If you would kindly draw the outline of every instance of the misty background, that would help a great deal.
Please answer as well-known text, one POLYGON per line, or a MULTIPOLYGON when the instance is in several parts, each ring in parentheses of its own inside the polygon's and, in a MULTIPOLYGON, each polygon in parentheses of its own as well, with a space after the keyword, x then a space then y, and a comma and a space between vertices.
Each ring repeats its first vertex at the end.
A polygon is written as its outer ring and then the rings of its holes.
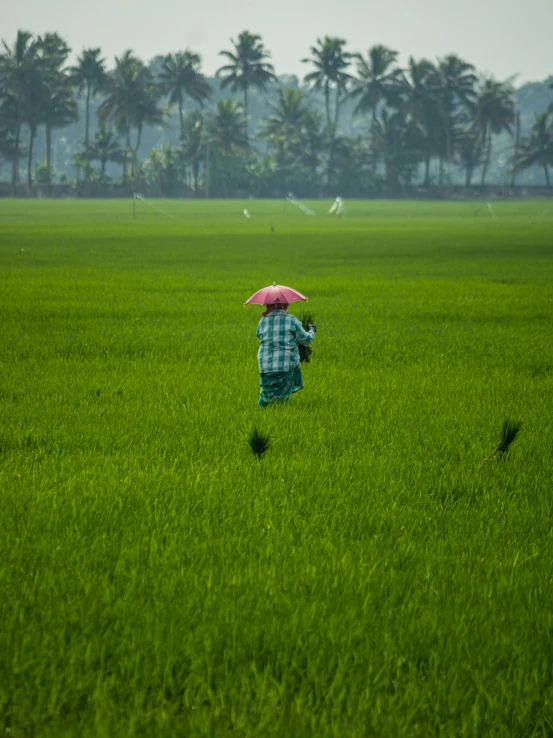
POLYGON ((517 168, 517 183, 524 185, 549 185, 550 140, 553 136, 553 66, 548 44, 553 20, 553 2, 531 0, 523 5, 492 0, 460 6, 425 0, 416 4, 386 3, 376 8, 356 0, 338 4, 325 0, 316 3, 224 3, 213 0, 197 4, 163 0, 146 7, 127 0, 80 5, 62 0, 27 0, 2 7, 3 54, 0 60, 0 156, 0 181, 25 180, 24 160, 27 156, 28 190, 36 183, 80 182, 82 170, 87 182, 141 184, 155 194, 234 195, 252 193, 277 196, 292 183, 312 196, 333 188, 362 195, 418 184, 514 184, 513 168, 519 145, 545 146, 547 151, 517 168), (43 112, 15 113, 8 73, 20 31, 29 31, 29 45, 53 36, 67 46, 54 73, 72 90, 65 112, 49 126, 43 112), (70 78, 86 50, 97 49, 108 79, 113 78, 125 54, 150 77, 156 113, 137 125, 130 120, 126 133, 120 111, 105 114, 107 91, 99 89, 89 97, 70 78), (368 50, 379 47, 395 53, 390 69, 400 71, 406 85, 397 101, 385 96, 361 109, 358 53, 368 59, 368 50), (241 84, 232 84, 216 71, 228 62, 245 27, 250 29, 273 75, 262 84, 249 84, 246 102, 241 84), (472 91, 466 100, 457 99, 446 126, 429 119, 443 116, 432 102, 434 75, 449 57, 470 67, 472 91), (179 108, 161 82, 167 57, 186 50, 198 55, 197 70, 211 93, 198 97, 184 92, 179 108), (327 38, 341 41, 347 79, 329 82, 330 104, 323 86, 313 80, 313 50, 327 38), (284 130, 269 129, 278 106, 296 104, 314 151, 309 162, 298 153, 306 141, 285 142, 284 130), (508 96, 503 120, 485 124, 478 120, 477 101, 489 83, 508 96), (221 100, 237 104, 226 112, 245 128, 245 143, 238 134, 228 145, 210 133, 222 111, 221 100), (108 125, 120 152, 92 168, 91 145, 108 125), (203 130, 194 161, 185 159, 183 117, 203 130), (466 139, 471 134, 478 149, 473 163, 466 165, 466 139), (423 74, 427 101, 417 102, 416 74, 423 74), (162 187, 163 168, 175 168, 173 186, 162 187), (299 183, 291 175, 302 167, 311 172, 299 183), (131 157, 131 134, 134 124, 136 148, 131 157), (396 154, 389 154, 394 134, 396 154), (16 129, 18 152, 13 149, 16 129), (537 122, 542 119, 543 139, 537 122))

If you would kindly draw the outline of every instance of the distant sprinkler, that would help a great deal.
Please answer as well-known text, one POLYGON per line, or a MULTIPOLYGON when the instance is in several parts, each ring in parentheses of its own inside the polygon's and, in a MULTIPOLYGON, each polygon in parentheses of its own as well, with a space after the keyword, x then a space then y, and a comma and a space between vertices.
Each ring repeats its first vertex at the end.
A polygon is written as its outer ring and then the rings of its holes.
POLYGON ((344 204, 342 198, 338 196, 328 212, 328 214, 332 214, 341 215, 344 213, 344 204))

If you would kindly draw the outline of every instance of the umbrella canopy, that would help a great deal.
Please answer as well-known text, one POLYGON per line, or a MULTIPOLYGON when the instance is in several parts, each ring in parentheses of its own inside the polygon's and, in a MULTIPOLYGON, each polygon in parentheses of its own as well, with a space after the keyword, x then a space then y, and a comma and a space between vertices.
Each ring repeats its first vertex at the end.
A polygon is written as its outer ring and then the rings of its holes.
POLYGON ((273 284, 258 291, 249 298, 244 305, 252 304, 267 305, 278 303, 284 303, 288 304, 292 302, 301 301, 306 301, 308 298, 298 291, 286 286, 273 284))

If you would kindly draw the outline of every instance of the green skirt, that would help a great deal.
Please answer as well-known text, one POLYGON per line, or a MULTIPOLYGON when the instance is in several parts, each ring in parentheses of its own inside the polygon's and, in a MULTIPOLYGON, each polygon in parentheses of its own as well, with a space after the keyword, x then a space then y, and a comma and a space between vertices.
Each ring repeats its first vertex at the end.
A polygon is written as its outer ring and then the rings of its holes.
POLYGON ((300 366, 299 365, 283 372, 260 373, 260 397, 258 403, 258 407, 265 407, 271 403, 277 401, 285 401, 294 393, 304 388, 300 366))

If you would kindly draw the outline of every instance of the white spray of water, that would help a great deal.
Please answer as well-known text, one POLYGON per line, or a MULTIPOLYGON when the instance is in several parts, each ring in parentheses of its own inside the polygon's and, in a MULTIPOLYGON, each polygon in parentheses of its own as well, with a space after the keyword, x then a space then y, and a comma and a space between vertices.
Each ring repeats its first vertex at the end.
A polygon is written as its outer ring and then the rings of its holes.
POLYGON ((338 196, 328 212, 328 214, 332 214, 341 215, 345 213, 345 208, 344 203, 342 198, 338 196))
POLYGON ((166 217, 171 219, 175 219, 174 216, 167 213, 150 203, 145 197, 138 193, 134 193, 134 199, 142 202, 150 208, 156 212, 166 217))
POLYGON ((316 214, 312 211, 305 205, 294 197, 293 193, 289 192, 286 200, 301 210, 306 214, 312 216, 316 214))

